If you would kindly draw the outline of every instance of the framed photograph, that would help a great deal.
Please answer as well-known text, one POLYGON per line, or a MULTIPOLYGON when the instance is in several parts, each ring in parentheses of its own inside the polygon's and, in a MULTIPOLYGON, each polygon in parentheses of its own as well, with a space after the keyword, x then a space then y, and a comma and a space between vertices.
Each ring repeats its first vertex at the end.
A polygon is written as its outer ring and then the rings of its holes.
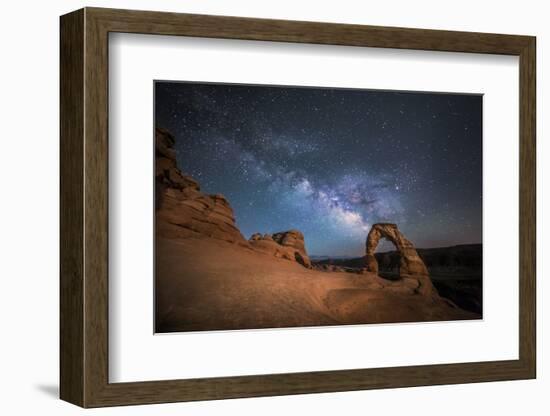
POLYGON ((84 8, 61 17, 61 399, 85 407, 92 407, 525 379, 536 377, 535 288, 535 37, 91 8, 84 8))

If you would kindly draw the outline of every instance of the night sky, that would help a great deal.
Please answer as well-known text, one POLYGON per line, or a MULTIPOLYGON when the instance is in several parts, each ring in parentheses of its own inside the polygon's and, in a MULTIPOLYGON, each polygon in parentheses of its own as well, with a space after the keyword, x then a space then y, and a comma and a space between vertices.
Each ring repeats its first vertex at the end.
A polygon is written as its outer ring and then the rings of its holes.
MULTIPOLYGON (((349 89, 307 88, 172 82, 155 82, 155 120, 157 126, 167 128, 175 135, 178 164, 181 170, 198 180, 203 192, 224 194, 234 210, 238 226, 246 238, 256 232, 271 233, 295 228, 303 231, 309 255, 351 256, 364 255, 366 237, 371 225, 377 222, 394 222, 417 247, 435 247, 482 242, 482 97, 478 95, 438 94, 349 89)), ((381 243, 380 250, 391 249, 391 245, 381 243)))

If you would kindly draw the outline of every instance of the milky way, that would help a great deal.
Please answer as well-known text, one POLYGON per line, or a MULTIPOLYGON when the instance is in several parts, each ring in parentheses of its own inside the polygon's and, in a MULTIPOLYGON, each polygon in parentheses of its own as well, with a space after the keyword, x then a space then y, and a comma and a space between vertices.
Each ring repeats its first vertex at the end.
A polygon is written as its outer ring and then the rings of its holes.
POLYGON ((368 229, 375 222, 394 222, 417 247, 432 247, 481 242, 482 200, 482 144, 481 121, 482 96, 474 95, 418 93, 345 89, 307 88, 171 82, 155 82, 155 119, 157 125, 168 129, 175 135, 178 163, 182 170, 199 181, 204 192, 224 194, 232 205, 239 228, 247 238, 254 232, 269 233, 296 228, 304 233, 308 251, 314 255, 351 256, 362 254, 368 229))

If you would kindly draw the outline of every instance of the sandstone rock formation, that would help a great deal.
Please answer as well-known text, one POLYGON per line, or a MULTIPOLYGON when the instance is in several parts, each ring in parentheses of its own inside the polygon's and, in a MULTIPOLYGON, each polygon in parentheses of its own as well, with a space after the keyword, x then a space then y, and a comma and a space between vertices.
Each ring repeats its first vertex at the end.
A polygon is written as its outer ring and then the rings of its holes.
POLYGON ((234 243, 247 245, 246 241, 236 226, 233 210, 223 195, 208 195, 201 192, 199 184, 191 177, 183 174, 177 166, 174 137, 166 129, 156 128, 155 141, 156 145, 155 172, 156 232, 158 236, 172 238, 183 238, 197 236, 205 236, 234 243))
POLYGON ((378 263, 375 256, 375 251, 381 238, 385 238, 393 243, 400 254, 400 258, 399 273, 401 278, 416 278, 420 284, 419 292, 426 294, 431 294, 434 290, 427 268, 418 254, 413 244, 408 240, 404 236, 399 230, 396 224, 388 223, 378 223, 373 225, 367 237, 366 244, 366 254, 365 259, 366 265, 366 269, 371 272, 378 273, 378 263))
POLYGON ((175 147, 175 140, 172 134, 163 128, 156 128, 156 144, 155 171, 156 234, 161 237, 170 238, 207 237, 238 244, 254 251, 297 262, 306 268, 311 268, 311 263, 305 247, 303 234, 297 230, 291 230, 272 234, 254 234, 247 242, 237 227, 232 209, 226 198, 220 194, 208 195, 201 192, 199 183, 191 177, 182 173, 177 165, 175 147))
POLYGON ((363 268, 363 260, 359 259, 350 266, 317 263, 312 268, 301 231, 293 230, 271 234, 254 234, 248 242, 238 230, 230 204, 222 195, 209 195, 202 192, 197 181, 181 172, 177 165, 174 138, 167 130, 156 128, 156 161, 155 165, 156 203, 155 288, 155 327, 157 332, 163 332, 329 325, 428 321, 481 318, 479 313, 466 312, 438 295, 431 283, 427 270, 412 244, 400 233, 395 224, 376 224, 369 234, 367 242, 367 270, 363 268), (390 280, 379 276, 374 252, 380 238, 387 238, 395 244, 400 254, 400 280, 390 280))
POLYGON ((308 268, 311 268, 311 263, 305 247, 304 238, 303 234, 297 230, 290 230, 288 231, 275 233, 271 235, 267 234, 262 235, 258 233, 253 234, 249 240, 251 247, 256 250, 270 254, 280 258, 295 261, 308 268))

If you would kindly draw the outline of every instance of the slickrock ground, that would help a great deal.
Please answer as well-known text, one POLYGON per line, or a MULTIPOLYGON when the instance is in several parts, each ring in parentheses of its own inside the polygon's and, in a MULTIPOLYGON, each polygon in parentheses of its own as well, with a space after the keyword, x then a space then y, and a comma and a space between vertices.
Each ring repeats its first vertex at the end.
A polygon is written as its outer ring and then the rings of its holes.
POLYGON ((391 281, 379 277, 376 272, 358 269, 351 273, 338 269, 313 269, 307 253, 302 233, 297 230, 284 231, 270 235, 255 234, 247 241, 237 227, 230 204, 222 195, 209 195, 202 192, 197 181, 181 172, 177 165, 173 136, 164 129, 156 129, 156 253, 155 263, 156 331, 163 332, 329 325, 475 319, 480 316, 458 308, 451 302, 439 296, 436 290, 426 291, 425 276, 403 273, 399 280, 391 281))
POLYGON ((233 244, 209 238, 196 238, 178 239, 158 238, 157 243, 157 273, 156 277, 157 313, 157 332, 304 326, 474 319, 477 315, 456 308, 442 298, 424 296, 417 293, 418 281, 414 279, 403 279, 399 281, 384 280, 373 273, 362 274, 341 272, 330 272, 308 269, 297 263, 281 259, 233 244))

